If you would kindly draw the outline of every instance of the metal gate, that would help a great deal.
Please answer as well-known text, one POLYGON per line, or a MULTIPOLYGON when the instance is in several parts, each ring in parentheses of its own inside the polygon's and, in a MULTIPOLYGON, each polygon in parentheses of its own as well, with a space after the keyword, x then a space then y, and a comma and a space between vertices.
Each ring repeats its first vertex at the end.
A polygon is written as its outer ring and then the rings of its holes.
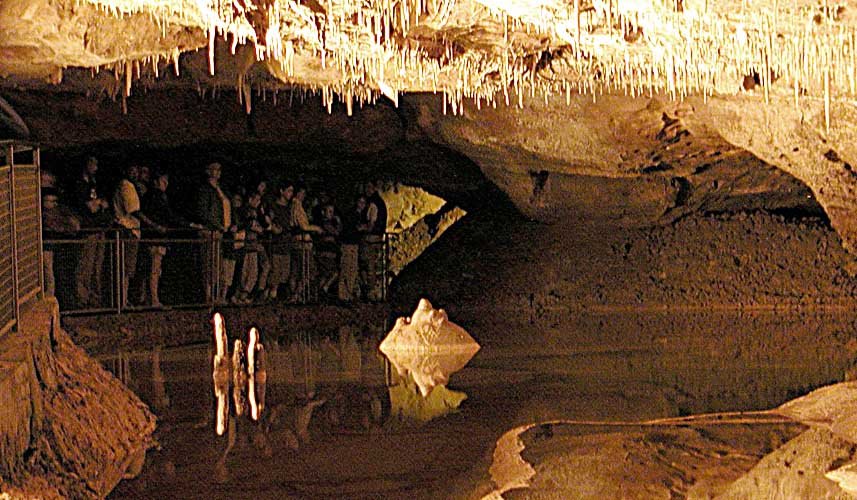
POLYGON ((41 294, 43 287, 40 181, 38 147, 32 144, 15 141, 0 141, 0 336, 14 328, 20 316, 21 307, 41 294))

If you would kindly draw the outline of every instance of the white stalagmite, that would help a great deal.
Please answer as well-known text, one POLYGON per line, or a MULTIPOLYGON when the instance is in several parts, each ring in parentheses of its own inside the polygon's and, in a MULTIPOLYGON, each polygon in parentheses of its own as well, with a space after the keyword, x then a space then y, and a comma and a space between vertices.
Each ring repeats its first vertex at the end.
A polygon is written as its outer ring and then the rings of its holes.
POLYGON ((435 386, 444 385, 448 382, 449 376, 464 367, 481 347, 463 328, 448 320, 447 313, 443 309, 435 310, 426 299, 421 299, 413 315, 408 318, 398 318, 394 327, 381 343, 379 349, 389 360, 401 376, 411 375, 424 397, 429 395, 435 386))

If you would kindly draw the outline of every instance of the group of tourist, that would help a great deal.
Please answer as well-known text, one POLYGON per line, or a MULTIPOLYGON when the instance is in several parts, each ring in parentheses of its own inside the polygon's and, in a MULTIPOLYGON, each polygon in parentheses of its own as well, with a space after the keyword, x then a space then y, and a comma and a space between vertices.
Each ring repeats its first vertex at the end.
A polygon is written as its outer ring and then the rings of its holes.
POLYGON ((323 189, 309 202, 307 186, 301 182, 279 181, 270 193, 268 180, 260 179, 227 193, 220 183, 223 168, 218 162, 207 165, 191 206, 182 215, 168 199, 169 173, 130 163, 110 196, 105 195, 98 182, 98 160, 90 156, 65 197, 54 176, 45 170, 42 176, 43 235, 45 242, 45 292, 55 294, 55 254, 65 244, 62 240, 74 239, 79 251, 74 272, 74 300, 78 309, 103 307, 103 271, 107 245, 106 230, 118 231, 122 241, 121 296, 124 305, 163 307, 159 291, 164 259, 170 247, 170 233, 178 230, 198 232, 201 245, 201 276, 205 303, 244 304, 281 300, 301 303, 314 300, 320 293, 322 299, 350 302, 356 300, 382 301, 384 293, 384 259, 387 210, 377 182, 368 182, 352 207, 341 214, 323 189))

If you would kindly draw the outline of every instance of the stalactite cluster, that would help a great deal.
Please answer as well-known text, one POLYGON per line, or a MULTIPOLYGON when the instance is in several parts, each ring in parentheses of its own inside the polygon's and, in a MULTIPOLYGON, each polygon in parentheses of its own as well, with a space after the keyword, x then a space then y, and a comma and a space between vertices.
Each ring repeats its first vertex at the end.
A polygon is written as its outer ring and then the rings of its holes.
MULTIPOLYGON (((442 92, 447 110, 458 114, 465 99, 477 105, 521 104, 525 96, 579 93, 623 92, 633 95, 659 92, 678 98, 693 94, 711 95, 731 86, 737 91, 744 76, 753 75, 767 99, 773 82, 781 80, 798 106, 802 98, 824 99, 828 125, 830 102, 857 96, 857 35, 843 5, 820 5, 776 0, 711 3, 699 0, 296 0, 77 0, 97 5, 106 15, 121 16, 144 12, 156 19, 161 27, 173 22, 197 27, 209 34, 209 72, 216 72, 215 41, 221 37, 234 49, 248 43, 278 81, 319 91, 328 106, 340 99, 350 112, 354 103, 374 102, 381 94, 396 102, 400 91, 442 92)), ((129 95, 132 80, 147 65, 157 75, 160 56, 178 63, 178 51, 140 61, 113 63, 118 80, 125 79, 123 95, 129 95)), ((239 95, 249 108, 250 91, 242 88, 248 83, 238 78, 239 95)))

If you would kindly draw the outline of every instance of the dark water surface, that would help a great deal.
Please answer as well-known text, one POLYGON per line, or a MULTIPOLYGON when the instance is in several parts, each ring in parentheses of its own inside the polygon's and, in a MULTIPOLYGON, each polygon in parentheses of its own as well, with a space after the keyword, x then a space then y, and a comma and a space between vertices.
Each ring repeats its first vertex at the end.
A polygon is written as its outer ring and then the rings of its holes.
POLYGON ((135 479, 121 482, 110 498, 438 498, 467 495, 477 481, 484 479, 496 438, 513 425, 551 419, 635 420, 716 411, 770 408, 821 385, 841 380, 857 349, 854 320, 847 314, 673 312, 563 315, 553 320, 501 321, 488 314, 459 321, 483 346, 469 365, 424 400, 411 381, 400 378, 376 349, 381 337, 377 328, 361 332, 349 327, 326 335, 316 331, 280 345, 268 344, 264 406, 257 422, 249 416, 246 391, 228 388, 229 418, 223 421, 223 435, 216 435, 217 408, 212 371, 212 345, 122 353, 103 358, 104 365, 128 384, 159 416, 158 449, 149 451, 143 472, 135 479), (242 401, 243 415, 236 415, 236 401, 242 401))

